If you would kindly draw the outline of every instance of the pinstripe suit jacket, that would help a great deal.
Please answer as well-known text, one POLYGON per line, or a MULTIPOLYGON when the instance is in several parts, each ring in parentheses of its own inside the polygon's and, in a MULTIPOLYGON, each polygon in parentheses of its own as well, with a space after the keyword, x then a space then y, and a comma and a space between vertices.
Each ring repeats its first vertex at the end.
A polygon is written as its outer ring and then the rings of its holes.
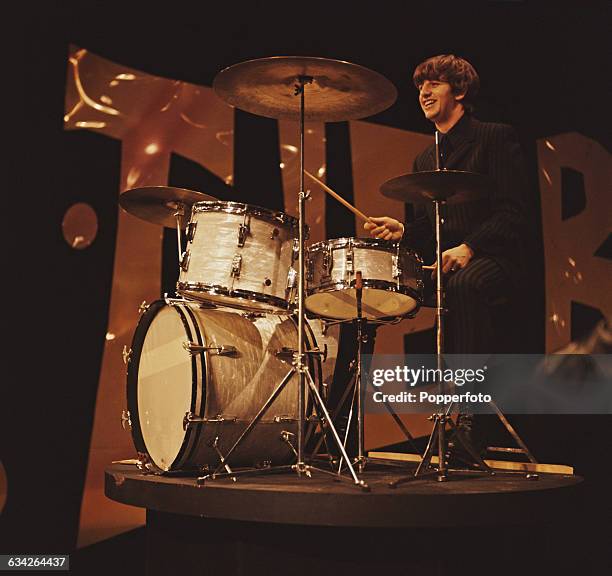
MULTIPOLYGON (((444 223, 442 229, 444 250, 466 242, 473 250, 476 256, 488 256, 497 261, 511 278, 518 278, 523 272, 521 248, 524 231, 524 197, 527 187, 526 169, 522 152, 514 129, 508 125, 481 122, 466 113, 447 135, 454 147, 444 166, 448 169, 471 171, 489 176, 492 180, 487 196, 476 201, 443 206, 444 223)), ((415 205, 415 221, 407 223, 404 239, 408 245, 414 245, 423 252, 428 252, 427 245, 432 246, 434 237, 434 208, 432 203, 415 205)), ((431 145, 416 158, 413 167, 413 172, 435 170, 435 146, 431 145)))

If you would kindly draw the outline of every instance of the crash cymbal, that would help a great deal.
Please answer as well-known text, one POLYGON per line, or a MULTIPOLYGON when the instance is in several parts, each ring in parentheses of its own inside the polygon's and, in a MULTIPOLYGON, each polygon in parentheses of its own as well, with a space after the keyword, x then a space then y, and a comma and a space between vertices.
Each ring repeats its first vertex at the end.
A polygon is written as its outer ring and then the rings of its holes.
POLYGON ((312 76, 312 83, 305 84, 305 120, 331 122, 362 118, 378 113, 392 105, 398 96, 394 85, 382 75, 367 68, 348 62, 315 57, 287 56, 278 56, 242 62, 224 69, 214 78, 213 87, 218 96, 231 105, 254 114, 272 118, 298 120, 300 116, 300 98, 295 89, 298 76, 312 76))
POLYGON ((390 179, 381 185, 380 189, 382 194, 387 197, 405 202, 416 203, 424 203, 436 200, 443 200, 450 204, 460 203, 475 200, 484 196, 493 182, 491 178, 477 173, 453 170, 434 170, 407 174, 390 179))
POLYGON ((119 195, 119 203, 124 210, 137 217, 152 223, 171 228, 176 228, 176 220, 175 213, 182 208, 182 227, 184 227, 189 219, 192 206, 198 202, 217 199, 204 193, 178 188, 162 186, 152 186, 128 190, 119 195))

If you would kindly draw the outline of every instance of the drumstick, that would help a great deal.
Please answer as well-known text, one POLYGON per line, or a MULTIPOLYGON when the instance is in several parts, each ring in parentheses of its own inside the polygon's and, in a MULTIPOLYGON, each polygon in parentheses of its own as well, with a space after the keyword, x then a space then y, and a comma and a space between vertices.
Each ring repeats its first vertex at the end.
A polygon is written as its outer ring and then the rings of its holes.
POLYGON ((364 220, 373 224, 376 226, 378 225, 372 221, 371 218, 366 215, 353 206, 330 188, 320 180, 308 172, 309 171, 304 170, 304 173, 317 183, 328 193, 352 212, 364 220))

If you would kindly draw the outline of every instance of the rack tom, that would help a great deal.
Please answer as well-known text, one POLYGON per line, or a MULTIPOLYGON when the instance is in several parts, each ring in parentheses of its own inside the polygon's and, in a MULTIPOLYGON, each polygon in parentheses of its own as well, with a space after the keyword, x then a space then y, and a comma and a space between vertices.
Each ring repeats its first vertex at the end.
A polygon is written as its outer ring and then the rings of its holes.
POLYGON ((243 308, 249 310, 277 313, 286 313, 291 310, 297 288, 298 220, 284 213, 242 203, 223 201, 202 201, 194 204, 187 230, 187 248, 181 259, 177 292, 186 298, 213 302, 220 305, 243 308))

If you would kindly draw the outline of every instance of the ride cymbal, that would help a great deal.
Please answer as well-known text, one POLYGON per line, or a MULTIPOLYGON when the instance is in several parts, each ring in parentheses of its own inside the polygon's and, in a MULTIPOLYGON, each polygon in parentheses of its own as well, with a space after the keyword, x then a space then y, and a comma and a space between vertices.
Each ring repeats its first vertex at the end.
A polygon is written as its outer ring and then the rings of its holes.
POLYGON ((230 105, 254 114, 277 119, 299 120, 301 98, 296 92, 299 77, 308 77, 312 81, 305 83, 305 101, 304 112, 306 121, 334 122, 362 118, 371 116, 391 106, 397 98, 397 91, 394 85, 382 75, 365 67, 344 61, 314 57, 288 56, 278 56, 247 61, 233 65, 219 72, 213 82, 213 87, 218 96, 230 105))

